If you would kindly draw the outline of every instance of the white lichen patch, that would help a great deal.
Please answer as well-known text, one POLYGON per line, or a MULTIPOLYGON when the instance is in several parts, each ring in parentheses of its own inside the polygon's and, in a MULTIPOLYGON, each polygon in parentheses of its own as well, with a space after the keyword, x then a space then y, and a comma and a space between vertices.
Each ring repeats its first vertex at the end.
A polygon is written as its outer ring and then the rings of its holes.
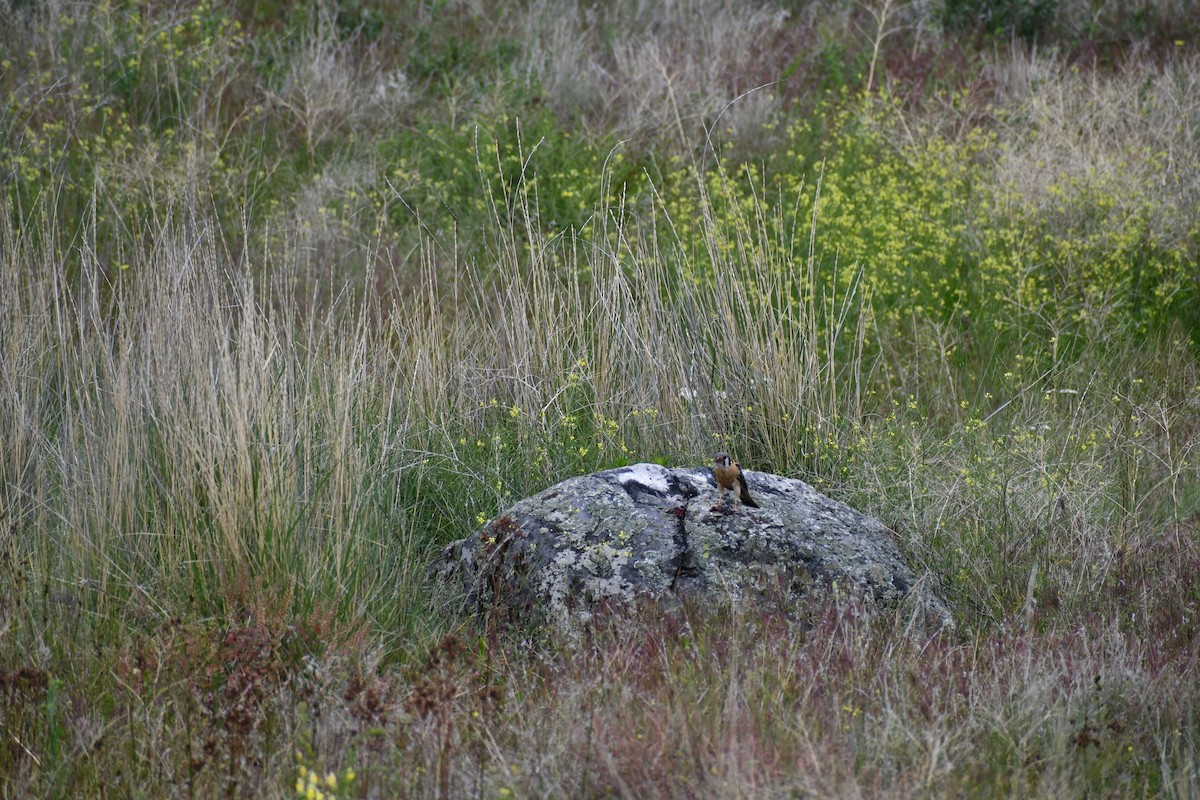
POLYGON ((668 585, 666 578, 666 574, 662 567, 662 563, 666 563, 654 553, 655 558, 645 558, 636 560, 633 565, 638 572, 648 584, 657 586, 668 585))
POLYGON ((562 610, 565 615, 569 592, 568 577, 578 560, 578 552, 568 549, 558 553, 552 561, 552 568, 544 570, 541 585, 541 592, 550 601, 550 608, 562 610))
POLYGON ((625 468, 620 471, 618 478, 622 485, 627 487, 629 483, 636 483, 653 491, 665 494, 669 491, 668 477, 669 471, 665 468, 656 464, 646 463, 640 463, 625 468))
POLYGON ((631 553, 627 548, 617 548, 605 541, 589 545, 584 552, 584 560, 582 565, 590 574, 603 578, 607 578, 620 573, 621 568, 628 563, 631 553))

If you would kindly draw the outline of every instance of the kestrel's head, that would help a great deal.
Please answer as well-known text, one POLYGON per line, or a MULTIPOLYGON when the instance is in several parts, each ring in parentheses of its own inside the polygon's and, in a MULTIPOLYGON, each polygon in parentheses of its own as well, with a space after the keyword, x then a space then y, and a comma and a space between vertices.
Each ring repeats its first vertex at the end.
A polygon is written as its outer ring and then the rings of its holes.
POLYGON ((720 452, 715 454, 714 459, 714 465, 722 467, 726 467, 730 466, 732 459, 729 453, 725 452, 720 452))

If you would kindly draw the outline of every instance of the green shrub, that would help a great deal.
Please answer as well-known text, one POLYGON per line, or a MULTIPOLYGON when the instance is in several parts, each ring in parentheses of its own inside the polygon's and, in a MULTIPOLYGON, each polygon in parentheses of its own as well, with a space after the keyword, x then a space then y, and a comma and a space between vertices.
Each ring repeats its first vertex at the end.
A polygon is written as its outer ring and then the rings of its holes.
POLYGON ((949 31, 957 33, 981 31, 991 34, 1010 35, 1014 34, 1027 41, 1033 41, 1042 37, 1054 21, 1060 0, 944 0, 941 16, 942 25, 949 31))
POLYGON ((562 125, 548 109, 527 106, 524 112, 504 112, 491 119, 466 121, 453 127, 434 122, 384 138, 378 149, 389 186, 380 193, 391 201, 389 217, 399 230, 410 230, 419 219, 422 235, 431 233, 445 243, 453 237, 470 247, 472 242, 486 239, 498 221, 504 229, 518 231, 527 223, 542 232, 568 231, 587 232, 598 210, 618 203, 624 193, 634 193, 645 183, 626 153, 609 138, 594 142, 584 133, 562 125))

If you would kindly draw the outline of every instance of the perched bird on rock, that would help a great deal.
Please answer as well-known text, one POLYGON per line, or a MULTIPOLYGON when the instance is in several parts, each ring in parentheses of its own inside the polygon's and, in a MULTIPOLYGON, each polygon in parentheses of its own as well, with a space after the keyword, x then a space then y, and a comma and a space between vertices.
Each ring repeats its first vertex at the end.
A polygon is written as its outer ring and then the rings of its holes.
POLYGON ((712 472, 718 487, 719 501, 712 509, 717 510, 724 506, 725 491, 729 490, 734 492, 733 510, 736 511, 739 497, 744 504, 751 507, 759 507, 750 494, 745 477, 740 467, 727 452, 719 452, 714 457, 712 472))

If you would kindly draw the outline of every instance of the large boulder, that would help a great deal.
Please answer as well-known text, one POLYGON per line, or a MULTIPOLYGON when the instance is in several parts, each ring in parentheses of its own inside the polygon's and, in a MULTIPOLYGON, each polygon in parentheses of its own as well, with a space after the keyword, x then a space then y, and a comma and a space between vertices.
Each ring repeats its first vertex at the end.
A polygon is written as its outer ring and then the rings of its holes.
POLYGON ((882 523, 820 493, 805 482, 766 473, 745 471, 749 488, 759 507, 718 505, 719 495, 711 471, 706 468, 671 468, 644 463, 568 479, 516 504, 478 533, 445 546, 436 566, 439 574, 472 607, 484 613, 499 611, 508 616, 544 615, 564 623, 589 615, 599 606, 621 606, 646 597, 670 603, 689 596, 702 603, 745 600, 766 595, 789 598, 840 591, 858 592, 879 606, 910 605, 923 628, 953 626, 947 607, 904 562, 889 530, 882 523))

